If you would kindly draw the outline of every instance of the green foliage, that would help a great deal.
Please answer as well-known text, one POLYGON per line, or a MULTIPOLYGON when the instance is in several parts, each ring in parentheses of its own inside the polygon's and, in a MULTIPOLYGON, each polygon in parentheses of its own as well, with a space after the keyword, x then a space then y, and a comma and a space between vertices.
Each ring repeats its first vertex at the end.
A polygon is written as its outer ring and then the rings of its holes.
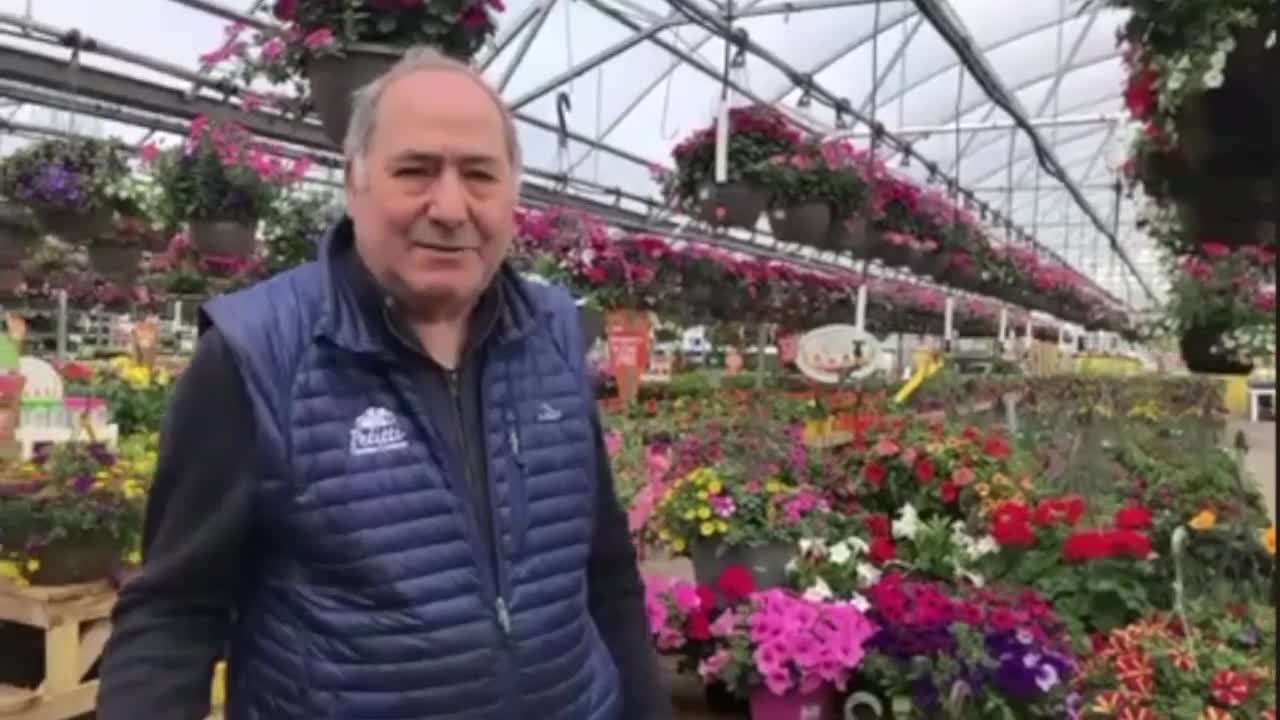
POLYGON ((760 166, 756 175, 758 181, 773 193, 775 202, 780 206, 789 207, 815 202, 830 205, 836 217, 846 217, 862 207, 866 196, 867 186, 855 166, 839 166, 829 161, 819 147, 810 145, 793 154, 776 156, 760 166))
POLYGON ((266 261, 267 269, 273 273, 283 271, 315 258, 317 245, 321 237, 333 223, 342 217, 343 210, 331 195, 316 193, 286 193, 271 205, 268 214, 264 217, 263 238, 267 254, 266 261))

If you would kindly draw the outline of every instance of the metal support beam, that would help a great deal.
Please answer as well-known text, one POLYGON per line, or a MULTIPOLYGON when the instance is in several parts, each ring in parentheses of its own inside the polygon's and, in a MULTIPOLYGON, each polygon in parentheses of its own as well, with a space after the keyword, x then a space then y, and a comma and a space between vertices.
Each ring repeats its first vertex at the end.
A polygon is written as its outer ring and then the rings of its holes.
MULTIPOLYGON (((977 133, 1009 130, 1020 128, 1018 124, 1012 121, 1002 120, 984 122, 910 126, 891 128, 891 132, 899 136, 915 136, 919 139, 935 135, 947 135, 959 132, 977 133)), ((1041 117, 1027 120, 1029 124, 1038 128, 1069 127, 1103 125, 1114 125, 1124 122, 1125 116, 1119 113, 1105 113, 1101 114, 1053 118, 1049 117, 1041 117)), ((866 138, 871 136, 871 131, 865 127, 834 134, 832 137, 866 138)))
POLYGON ((874 86, 866 95, 859 107, 861 112, 874 115, 878 114, 879 108, 872 107, 873 102, 878 100, 877 96, 878 90, 892 72, 903 60, 908 48, 915 36, 925 23, 925 18, 917 17, 903 35, 900 42, 879 74, 874 80, 874 86))
MULTIPOLYGON (((804 74, 784 63, 782 67, 774 67, 792 80, 791 84, 780 91, 773 94, 769 104, 774 105, 781 102, 791 93, 798 89, 795 78, 804 76, 813 77, 824 71, 848 55, 887 31, 904 23, 917 15, 908 8, 899 16, 882 23, 878 29, 873 28, 868 32, 858 35, 811 65, 804 74)), ((714 28, 717 35, 725 36, 727 25, 714 28)))
MULTIPOLYGON (((991 67, 982 51, 977 48, 969 32, 946 0, 914 0, 918 9, 929 18, 939 32, 957 51, 972 75, 978 78, 985 78, 996 85, 995 89, 1010 105, 1007 110, 1025 119, 1027 113, 1018 106, 1016 97, 1000 84, 999 77, 991 67)), ((1048 147, 1033 127, 1026 131, 1041 156, 1042 164, 1064 184, 1080 208, 1094 223, 1100 233, 1109 240, 1113 250, 1124 263, 1131 266, 1131 262, 1104 219, 1092 205, 1074 185, 1074 180, 1063 171, 1052 148, 1048 147)), ((1133 274, 1150 298, 1155 296, 1134 267, 1133 274)))
MULTIPOLYGON (((665 69, 643 88, 626 107, 619 111, 607 125, 597 133, 596 140, 603 141, 609 137, 654 90, 664 82, 669 82, 674 72, 684 64, 683 60, 677 57, 671 60, 665 69)), ((705 44, 718 37, 712 33, 708 33, 699 40, 691 44, 688 48, 691 53, 698 53, 705 44)), ((580 166, 593 154, 594 150, 588 149, 570 164, 569 171, 572 172, 580 166)), ((748 10, 762 1, 760 0, 747 0, 742 5, 741 10, 748 10)))
POLYGON ((531 28, 523 36, 512 61, 504 70, 496 85, 499 93, 505 92, 508 85, 525 58, 529 50, 556 4, 556 0, 546 0, 533 19, 531 28))
POLYGON ((521 36, 526 27, 536 19, 544 17, 546 6, 555 0, 536 0, 525 7, 517 17, 504 23, 490 50, 486 53, 485 57, 478 62, 478 67, 485 72, 510 44, 521 36))

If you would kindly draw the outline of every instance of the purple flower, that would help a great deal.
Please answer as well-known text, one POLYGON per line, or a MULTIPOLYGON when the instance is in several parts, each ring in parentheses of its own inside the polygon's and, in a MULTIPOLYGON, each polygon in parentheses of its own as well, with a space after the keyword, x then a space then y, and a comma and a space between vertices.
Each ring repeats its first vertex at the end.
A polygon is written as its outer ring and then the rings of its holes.
POLYGON ((82 494, 86 493, 93 487, 94 481, 93 477, 87 474, 81 474, 73 480, 72 486, 75 491, 82 494))

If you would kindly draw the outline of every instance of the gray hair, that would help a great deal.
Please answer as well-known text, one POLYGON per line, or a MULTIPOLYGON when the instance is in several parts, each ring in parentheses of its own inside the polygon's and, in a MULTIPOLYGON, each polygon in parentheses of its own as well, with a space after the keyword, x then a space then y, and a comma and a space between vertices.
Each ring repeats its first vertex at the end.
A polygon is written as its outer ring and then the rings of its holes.
POLYGON ((450 57, 431 47, 422 46, 409 49, 400 60, 385 73, 354 92, 349 124, 343 143, 344 158, 360 172, 376 131, 377 109, 386 90, 393 82, 409 74, 424 71, 437 71, 456 72, 471 78, 492 100, 500 114, 508 157, 518 184, 522 171, 522 153, 513 115, 499 94, 477 70, 465 63, 450 57))

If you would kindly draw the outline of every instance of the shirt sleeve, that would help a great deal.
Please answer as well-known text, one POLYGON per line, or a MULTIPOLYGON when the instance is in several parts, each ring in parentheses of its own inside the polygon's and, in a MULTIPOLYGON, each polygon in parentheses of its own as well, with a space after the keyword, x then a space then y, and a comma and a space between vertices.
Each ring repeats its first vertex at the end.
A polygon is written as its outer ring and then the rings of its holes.
POLYGON ((208 715, 213 665, 225 649, 232 614, 242 582, 252 527, 253 470, 248 449, 255 444, 252 406, 229 346, 215 328, 203 334, 188 368, 181 374, 162 430, 158 463, 146 511, 141 572, 123 586, 112 615, 113 629, 103 654, 96 714, 97 720, 197 720, 208 715))
POLYGON ((591 615, 619 671, 624 708, 622 720, 669 720, 673 713, 670 691, 661 673, 649 634, 644 606, 644 589, 637 566, 637 559, 628 531, 627 518, 618 500, 602 428, 598 418, 593 418, 599 484, 592 546, 588 563, 588 592, 591 615))

